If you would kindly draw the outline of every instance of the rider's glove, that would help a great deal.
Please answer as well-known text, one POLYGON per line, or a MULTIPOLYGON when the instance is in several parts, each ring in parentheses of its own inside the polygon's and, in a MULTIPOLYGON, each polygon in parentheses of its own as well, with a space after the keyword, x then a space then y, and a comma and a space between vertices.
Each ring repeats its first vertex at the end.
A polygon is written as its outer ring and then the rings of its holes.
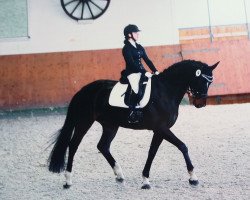
POLYGON ((153 74, 158 75, 159 75, 159 71, 157 71, 153 74))
POLYGON ((151 78, 152 76, 153 75, 149 72, 146 72, 145 75, 146 77, 151 78))

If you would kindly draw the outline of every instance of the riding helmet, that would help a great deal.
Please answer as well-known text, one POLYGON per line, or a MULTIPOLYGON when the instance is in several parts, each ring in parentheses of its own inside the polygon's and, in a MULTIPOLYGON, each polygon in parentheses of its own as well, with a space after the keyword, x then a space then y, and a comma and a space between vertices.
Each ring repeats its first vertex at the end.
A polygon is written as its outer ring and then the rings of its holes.
POLYGON ((140 31, 138 27, 136 25, 131 24, 127 25, 124 29, 124 36, 127 37, 128 37, 128 34, 131 34, 133 32, 139 32, 140 31))

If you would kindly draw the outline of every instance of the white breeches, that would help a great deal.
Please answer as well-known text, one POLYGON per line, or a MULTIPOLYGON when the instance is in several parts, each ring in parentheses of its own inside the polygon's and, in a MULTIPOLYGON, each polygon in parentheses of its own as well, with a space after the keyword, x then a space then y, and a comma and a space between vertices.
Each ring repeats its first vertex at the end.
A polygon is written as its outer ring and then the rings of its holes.
POLYGON ((139 82, 141 77, 141 73, 140 72, 138 73, 133 73, 131 74, 127 77, 131 86, 132 90, 137 94, 139 91, 139 82))

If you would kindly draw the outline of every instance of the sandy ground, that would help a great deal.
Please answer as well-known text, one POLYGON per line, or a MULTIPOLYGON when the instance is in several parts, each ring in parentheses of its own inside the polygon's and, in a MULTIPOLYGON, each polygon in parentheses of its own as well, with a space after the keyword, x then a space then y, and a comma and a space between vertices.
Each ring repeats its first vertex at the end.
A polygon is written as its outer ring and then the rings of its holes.
POLYGON ((117 136, 112 143, 111 151, 124 170, 126 181, 126 186, 118 185, 115 181, 113 171, 96 148, 97 143, 101 135, 101 126, 96 122, 83 140, 75 157, 74 168, 73 186, 67 190, 62 187, 65 180, 63 174, 51 174, 46 167, 46 160, 51 149, 45 151, 46 143, 52 134, 61 127, 65 118, 64 114, 47 113, 38 115, 34 113, 29 116, 20 114, 16 115, 1 115, 0 122, 0 200, 10 200, 70 199, 127 199, 131 200, 144 199, 200 199, 204 200, 225 199, 250 199, 250 104, 236 104, 234 105, 208 106, 201 109, 197 109, 191 106, 181 106, 179 118, 172 130, 189 148, 190 155, 200 182, 199 187, 191 187, 188 182, 188 175, 182 155, 174 146, 167 142, 163 142, 154 161, 151 171, 151 190, 141 190, 142 179, 141 174, 147 155, 152 136, 152 131, 136 131, 120 128, 117 136))

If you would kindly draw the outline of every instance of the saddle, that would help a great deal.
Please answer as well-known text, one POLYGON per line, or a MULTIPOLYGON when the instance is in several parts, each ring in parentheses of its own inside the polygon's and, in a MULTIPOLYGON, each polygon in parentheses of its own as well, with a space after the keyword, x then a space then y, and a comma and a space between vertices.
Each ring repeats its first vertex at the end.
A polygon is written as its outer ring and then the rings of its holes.
POLYGON ((113 88, 110 94, 109 99, 109 104, 112 106, 118 107, 129 108, 129 105, 134 102, 140 102, 137 108, 142 108, 146 106, 150 98, 151 88, 151 78, 146 77, 141 80, 139 84, 141 84, 140 87, 141 87, 140 92, 139 94, 135 94, 130 85, 125 71, 121 72, 121 77, 119 81, 113 88))

